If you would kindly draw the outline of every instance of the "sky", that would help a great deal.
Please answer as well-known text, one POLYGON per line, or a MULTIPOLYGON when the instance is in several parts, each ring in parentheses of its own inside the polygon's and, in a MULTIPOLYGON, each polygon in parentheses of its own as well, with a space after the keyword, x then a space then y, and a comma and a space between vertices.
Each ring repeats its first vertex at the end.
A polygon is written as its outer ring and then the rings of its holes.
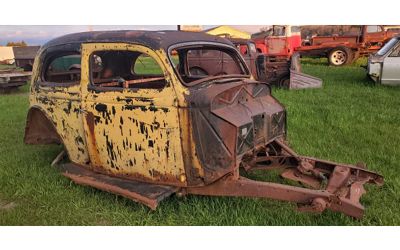
MULTIPOLYGON (((0 45, 4 45, 8 42, 18 42, 23 40, 29 45, 41 45, 54 38, 60 36, 67 34, 92 30, 92 31, 101 30, 121 30, 125 29, 140 30, 176 30, 177 26, 175 25, 0 25, 0 45)), ((264 25, 231 25, 231 26, 250 33, 258 32, 264 25)), ((202 25, 203 29, 211 28, 218 25, 202 25)))

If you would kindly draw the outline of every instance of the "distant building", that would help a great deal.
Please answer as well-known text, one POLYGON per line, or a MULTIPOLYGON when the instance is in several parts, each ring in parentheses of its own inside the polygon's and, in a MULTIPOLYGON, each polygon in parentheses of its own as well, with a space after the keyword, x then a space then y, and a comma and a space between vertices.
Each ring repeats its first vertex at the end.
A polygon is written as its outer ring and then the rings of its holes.
POLYGON ((0 63, 3 64, 13 64, 14 62, 14 54, 13 49, 12 47, 4 46, 0 46, 0 63))
POLYGON ((26 71, 31 71, 37 51, 39 50, 40 46, 22 46, 20 47, 13 47, 12 46, 15 60, 15 65, 18 67, 22 68, 26 71))
POLYGON ((248 33, 234 28, 226 25, 223 25, 219 26, 205 30, 203 31, 205 32, 212 35, 222 36, 226 37, 235 38, 250 39, 251 35, 248 33))

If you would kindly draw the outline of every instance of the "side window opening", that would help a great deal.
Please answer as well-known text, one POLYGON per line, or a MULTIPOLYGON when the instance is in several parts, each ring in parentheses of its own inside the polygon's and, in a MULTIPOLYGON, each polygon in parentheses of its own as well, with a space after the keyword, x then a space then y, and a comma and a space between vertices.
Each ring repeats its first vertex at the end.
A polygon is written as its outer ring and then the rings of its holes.
POLYGON ((171 50, 169 55, 174 67, 183 83, 188 86, 191 86, 191 83, 208 77, 216 77, 226 75, 240 75, 247 76, 248 74, 247 69, 238 56, 237 50, 216 47, 211 45, 207 46, 200 45, 198 46, 183 46, 183 47, 171 50))
POLYGON ((56 83, 54 84, 60 83, 64 84, 67 83, 73 85, 79 83, 81 76, 81 55, 76 52, 62 52, 57 54, 50 57, 45 64, 44 74, 42 80, 45 82, 56 83))
POLYGON ((293 33, 297 33, 301 32, 301 28, 298 26, 291 26, 291 32, 293 33))
POLYGON ((134 74, 139 75, 153 75, 162 76, 163 72, 161 68, 158 64, 155 59, 145 54, 140 54, 135 61, 136 62, 132 65, 134 74))
POLYGON ((117 51, 113 50, 107 51, 98 51, 91 55, 90 70, 92 87, 93 86, 109 88, 134 89, 161 89, 165 87, 166 83, 165 77, 162 69, 155 59, 147 54, 133 51, 127 51, 121 50, 117 51))
POLYGON ((367 33, 372 33, 381 32, 382 30, 380 26, 374 25, 371 25, 367 26, 367 33))

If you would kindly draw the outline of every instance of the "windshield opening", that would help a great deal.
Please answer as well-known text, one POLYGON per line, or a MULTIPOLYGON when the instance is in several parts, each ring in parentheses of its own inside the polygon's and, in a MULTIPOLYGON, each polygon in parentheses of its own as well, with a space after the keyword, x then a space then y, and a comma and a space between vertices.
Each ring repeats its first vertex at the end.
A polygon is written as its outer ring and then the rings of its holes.
POLYGON ((286 27, 282 25, 274 25, 273 28, 273 34, 271 35, 276 36, 285 36, 286 34, 286 27))
POLYGON ((382 47, 377 53, 377 55, 382 56, 386 54, 391 48, 393 48, 398 41, 399 39, 399 37, 394 37, 396 38, 393 38, 382 47))
POLYGON ((243 77, 249 77, 249 71, 239 56, 237 51, 232 48, 214 45, 196 45, 178 47, 170 50, 169 53, 170 60, 183 83, 187 86, 192 86, 204 81, 211 77, 216 78, 223 78, 228 76, 243 77))

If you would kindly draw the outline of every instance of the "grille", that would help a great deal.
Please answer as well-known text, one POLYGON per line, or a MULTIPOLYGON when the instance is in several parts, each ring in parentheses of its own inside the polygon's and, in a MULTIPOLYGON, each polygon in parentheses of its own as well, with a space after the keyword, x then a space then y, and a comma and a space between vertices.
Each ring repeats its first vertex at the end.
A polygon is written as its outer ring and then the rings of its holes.
POLYGON ((244 153, 250 149, 252 149, 254 144, 254 132, 252 123, 250 123, 239 127, 238 132, 238 133, 237 154, 241 154, 244 153))
POLYGON ((283 134, 284 134, 285 124, 285 115, 284 111, 280 111, 282 112, 278 112, 271 115, 269 130, 268 137, 270 139, 272 139, 283 134))

